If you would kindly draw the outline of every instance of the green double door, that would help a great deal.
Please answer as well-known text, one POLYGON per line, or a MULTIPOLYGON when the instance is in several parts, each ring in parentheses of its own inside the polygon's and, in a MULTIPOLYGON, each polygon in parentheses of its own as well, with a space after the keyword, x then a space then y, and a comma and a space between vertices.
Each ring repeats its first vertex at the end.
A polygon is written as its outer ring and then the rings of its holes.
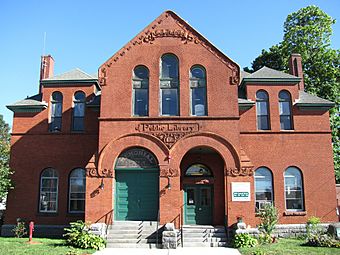
POLYGON ((195 225, 205 225, 212 224, 213 202, 213 191, 212 186, 208 185, 186 185, 184 188, 184 224, 195 225))
POLYGON ((128 220, 138 220, 153 221, 157 220, 159 204, 159 170, 137 170, 117 170, 116 173, 115 205, 115 220, 121 221, 128 220))

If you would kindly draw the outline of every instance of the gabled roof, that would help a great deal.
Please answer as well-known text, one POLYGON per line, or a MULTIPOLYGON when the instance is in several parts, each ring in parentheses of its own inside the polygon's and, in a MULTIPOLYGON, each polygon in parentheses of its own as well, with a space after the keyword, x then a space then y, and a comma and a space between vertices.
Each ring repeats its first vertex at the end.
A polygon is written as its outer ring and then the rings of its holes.
POLYGON ((14 112, 39 112, 47 108, 48 104, 46 102, 42 101, 42 94, 38 94, 31 97, 27 97, 27 98, 16 102, 10 105, 5 106, 10 110, 14 112))
POLYGON ((242 85, 246 83, 258 82, 265 83, 278 83, 276 82, 284 83, 295 84, 299 82, 302 79, 296 76, 272 69, 268 67, 265 66, 251 74, 248 73, 243 71, 242 76, 243 74, 242 80, 240 85, 242 85))
POLYGON ((78 68, 66 72, 46 79, 44 79, 40 82, 43 84, 53 83, 64 82, 97 82, 98 78, 87 73, 78 68))
POLYGON ((323 108, 328 109, 335 106, 335 103, 331 101, 324 99, 314 95, 312 95, 303 91, 299 91, 299 99, 295 101, 294 105, 295 105, 300 108, 310 107, 315 108, 323 108))
POLYGON ((228 57, 221 51, 203 36, 195 29, 173 11, 168 10, 164 12, 144 29, 139 33, 129 42, 122 48, 118 51, 104 63, 100 66, 99 71, 99 79, 101 83, 105 84, 105 78, 106 68, 109 67, 120 59, 128 55, 131 50, 139 45, 144 44, 152 44, 154 40, 164 37, 172 37, 182 41, 183 44, 191 43, 200 44, 216 56, 220 60, 229 67, 232 71, 231 84, 238 84, 239 82, 240 68, 237 63, 232 60, 228 57), (175 22, 177 26, 177 29, 171 31, 163 26, 164 20, 168 19, 172 18, 175 22))

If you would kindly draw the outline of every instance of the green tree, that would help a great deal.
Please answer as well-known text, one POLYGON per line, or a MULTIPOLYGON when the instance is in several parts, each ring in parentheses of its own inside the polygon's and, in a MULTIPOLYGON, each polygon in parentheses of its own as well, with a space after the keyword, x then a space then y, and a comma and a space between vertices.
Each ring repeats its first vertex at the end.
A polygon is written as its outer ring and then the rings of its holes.
POLYGON ((330 111, 335 170, 336 182, 340 183, 340 121, 339 111, 340 101, 340 49, 331 49, 330 45, 332 32, 332 26, 336 21, 318 7, 313 5, 302 8, 296 12, 289 14, 284 23, 284 34, 283 41, 262 52, 252 63, 252 68, 245 68, 245 71, 253 72, 265 66, 278 70, 287 72, 288 68, 288 59, 292 53, 298 53, 301 55, 304 74, 305 86, 305 90, 310 93, 335 102, 336 106, 330 111))
POLYGON ((3 116, 1 114, 0 117, 0 202, 1 202, 6 198, 8 191, 12 186, 11 180, 10 177, 12 173, 9 167, 10 149, 10 140, 9 127, 7 123, 3 120, 3 116))

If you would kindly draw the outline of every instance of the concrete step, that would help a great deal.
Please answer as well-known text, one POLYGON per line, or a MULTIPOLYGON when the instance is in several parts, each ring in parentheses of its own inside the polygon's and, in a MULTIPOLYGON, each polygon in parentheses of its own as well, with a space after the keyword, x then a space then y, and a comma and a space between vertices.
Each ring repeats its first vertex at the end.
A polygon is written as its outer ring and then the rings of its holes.
POLYGON ((149 243, 151 244, 142 243, 142 244, 124 243, 107 243, 107 248, 161 248, 162 246, 161 244, 149 243))
POLYGON ((183 240, 184 243, 193 242, 191 243, 202 242, 212 243, 217 242, 227 242, 227 238, 226 237, 220 238, 191 238, 185 237, 183 240))
POLYGON ((205 233, 189 232, 187 232, 183 234, 183 236, 192 238, 199 237, 226 237, 226 236, 225 232, 221 232, 205 233))
POLYGON ((135 226, 139 225, 148 226, 155 226, 156 228, 157 224, 157 221, 117 221, 113 222, 110 226, 116 226, 120 225, 129 226, 135 226))
POLYGON ((157 230, 157 227, 155 226, 142 226, 144 225, 139 226, 123 225, 110 225, 112 226, 108 227, 108 230, 141 230, 139 229, 148 230, 157 230))
POLYGON ((158 243, 156 242, 161 243, 161 239, 130 239, 111 239, 106 241, 108 241, 108 243, 126 243, 137 244, 141 244, 158 243))
MULTIPOLYGON (((156 232, 155 234, 153 234, 137 233, 131 233, 125 234, 127 233, 122 234, 118 233, 108 233, 107 238, 110 239, 119 238, 123 239, 127 238, 129 239, 136 238, 134 239, 141 238, 156 238, 157 236, 156 232)), ((162 238, 162 234, 160 233, 158 233, 158 238, 162 238)))
POLYGON ((183 232, 183 236, 184 235, 188 233, 193 233, 204 234, 221 233, 225 233, 225 230, 223 229, 195 229, 193 230, 183 229, 182 234, 183 232))
POLYGON ((211 243, 203 242, 185 243, 184 241, 183 247, 223 247, 227 246, 227 242, 215 242, 211 243))

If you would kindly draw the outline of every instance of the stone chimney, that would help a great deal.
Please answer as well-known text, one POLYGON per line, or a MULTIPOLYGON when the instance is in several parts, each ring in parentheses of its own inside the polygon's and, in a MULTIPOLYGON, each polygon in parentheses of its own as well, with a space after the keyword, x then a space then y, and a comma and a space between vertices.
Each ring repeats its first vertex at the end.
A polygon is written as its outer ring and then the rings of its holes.
POLYGON ((301 80, 298 85, 299 90, 304 90, 304 81, 302 65, 302 59, 300 54, 292 53, 289 60, 289 68, 290 74, 301 78, 301 80))
POLYGON ((51 55, 45 55, 47 56, 42 56, 41 59, 40 76, 40 81, 39 92, 40 94, 42 90, 41 81, 44 79, 49 78, 53 76, 54 64, 54 60, 51 55))

